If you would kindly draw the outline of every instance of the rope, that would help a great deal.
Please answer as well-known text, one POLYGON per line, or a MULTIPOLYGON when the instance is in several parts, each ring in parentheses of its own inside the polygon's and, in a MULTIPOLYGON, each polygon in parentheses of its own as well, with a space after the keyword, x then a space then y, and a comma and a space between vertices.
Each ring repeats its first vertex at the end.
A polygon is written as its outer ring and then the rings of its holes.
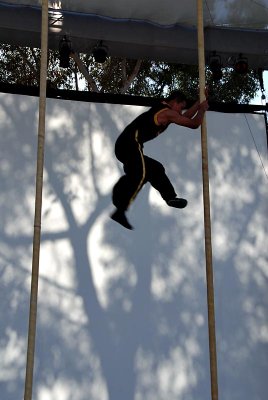
POLYGON ((214 20, 212 16, 212 14, 208 4, 207 0, 205 0, 206 7, 208 11, 212 24, 215 25, 214 20))
POLYGON ((262 167, 267 180, 268 180, 268 175, 266 171, 264 163, 262 159, 262 157, 259 150, 251 128, 248 120, 246 114, 244 114, 245 119, 250 133, 255 147, 257 153, 260 160, 261 165, 262 167))
MULTIPOLYGON (((217 360, 215 323, 214 298, 213 273, 212 256, 211 233, 210 208, 209 183, 208 152, 207 147, 207 136, 206 119, 204 118, 201 127, 201 139, 202 161, 203 191, 204 213, 205 246, 206 264, 207 296, 208 320, 209 341, 210 363, 211 389, 211 396, 212 400, 217 400, 218 396, 217 360)), ((199 73, 200 101, 205 100, 205 64, 204 41, 203 10, 203 0, 197 0, 198 49, 199 73)))
POLYGON ((42 17, 41 40, 41 57, 40 80, 39 114, 37 160, 36 173, 36 187, 35 208, 34 227, 33 244, 32 267, 31 293, 30 298, 29 324, 28 329, 28 344, 27 351, 26 372, 25 383, 24 400, 32 400, 33 376, 35 344, 36 331, 37 309, 38 284, 39 270, 40 239, 41 233, 42 192, 43 184, 44 151, 45 133, 46 92, 47 66, 48 36, 48 0, 42 0, 42 17))

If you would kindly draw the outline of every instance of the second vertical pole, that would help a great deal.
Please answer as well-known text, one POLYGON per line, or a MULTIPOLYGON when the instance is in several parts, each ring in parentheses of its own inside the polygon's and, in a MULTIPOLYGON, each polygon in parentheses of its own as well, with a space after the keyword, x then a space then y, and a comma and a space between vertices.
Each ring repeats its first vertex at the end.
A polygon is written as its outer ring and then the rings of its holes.
MULTIPOLYGON (((206 118, 204 118, 201 128, 201 139, 202 161, 203 191, 204 215, 205 246, 206 266, 207 292, 208 323, 209 339, 210 365, 211 387, 211 396, 212 400, 218 400, 218 388, 217 365, 216 339, 215 318, 214 295, 213 270, 212 257, 211 230, 210 205, 209 182, 208 154, 207 145, 207 135, 206 118)), ((203 12, 203 0, 197 0, 197 18, 198 40, 199 79, 200 97, 200 101, 205 100, 205 62, 204 39, 203 12)))

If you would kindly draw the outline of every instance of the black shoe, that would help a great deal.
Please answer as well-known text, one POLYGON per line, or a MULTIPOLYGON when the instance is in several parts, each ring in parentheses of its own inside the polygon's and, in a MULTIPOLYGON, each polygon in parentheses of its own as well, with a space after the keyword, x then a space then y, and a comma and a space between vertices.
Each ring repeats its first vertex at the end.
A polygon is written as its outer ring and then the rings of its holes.
POLYGON ((127 229, 132 230, 133 230, 133 228, 129 223, 125 215, 125 212, 123 211, 117 210, 112 214, 110 215, 111 219, 112 219, 120 224, 127 229))
POLYGON ((167 200, 167 204, 171 207, 180 208, 185 208, 187 205, 187 200, 182 198, 175 198, 173 199, 172 199, 168 201, 167 200))

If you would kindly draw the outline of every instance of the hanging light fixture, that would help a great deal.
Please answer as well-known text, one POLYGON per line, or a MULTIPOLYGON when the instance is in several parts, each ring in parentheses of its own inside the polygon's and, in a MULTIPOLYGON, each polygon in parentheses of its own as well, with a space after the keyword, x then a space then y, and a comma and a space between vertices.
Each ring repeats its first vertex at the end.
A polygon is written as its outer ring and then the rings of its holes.
POLYGON ((217 81, 221 80, 223 76, 222 69, 222 63, 220 55, 217 54, 216 51, 212 51, 214 52, 210 55, 209 62, 209 68, 212 73, 212 76, 213 80, 217 81))
POLYGON ((106 60, 108 56, 108 47, 104 45, 103 46, 103 41, 100 41, 96 47, 94 48, 92 53, 94 58, 95 62, 100 63, 104 63, 106 60))
POLYGON ((239 74, 241 75, 245 75, 247 74, 249 69, 248 65, 248 61, 246 57, 243 57, 242 53, 241 55, 240 53, 234 65, 234 71, 239 74))
POLYGON ((71 42, 67 37, 66 35, 60 40, 59 45, 59 49, 60 67, 63 68, 67 68, 69 67, 71 48, 71 42))

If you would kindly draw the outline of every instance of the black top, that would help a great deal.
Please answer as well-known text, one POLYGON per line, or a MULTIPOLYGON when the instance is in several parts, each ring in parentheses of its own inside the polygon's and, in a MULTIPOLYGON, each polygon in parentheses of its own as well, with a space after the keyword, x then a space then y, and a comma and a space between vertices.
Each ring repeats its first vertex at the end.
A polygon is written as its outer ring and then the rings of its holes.
POLYGON ((159 103, 140 115, 126 127, 122 134, 122 135, 135 134, 136 139, 139 143, 143 143, 153 139, 165 130, 166 130, 169 124, 163 125, 159 125, 157 121, 157 116, 159 112, 165 109, 169 108, 167 104, 159 103))

